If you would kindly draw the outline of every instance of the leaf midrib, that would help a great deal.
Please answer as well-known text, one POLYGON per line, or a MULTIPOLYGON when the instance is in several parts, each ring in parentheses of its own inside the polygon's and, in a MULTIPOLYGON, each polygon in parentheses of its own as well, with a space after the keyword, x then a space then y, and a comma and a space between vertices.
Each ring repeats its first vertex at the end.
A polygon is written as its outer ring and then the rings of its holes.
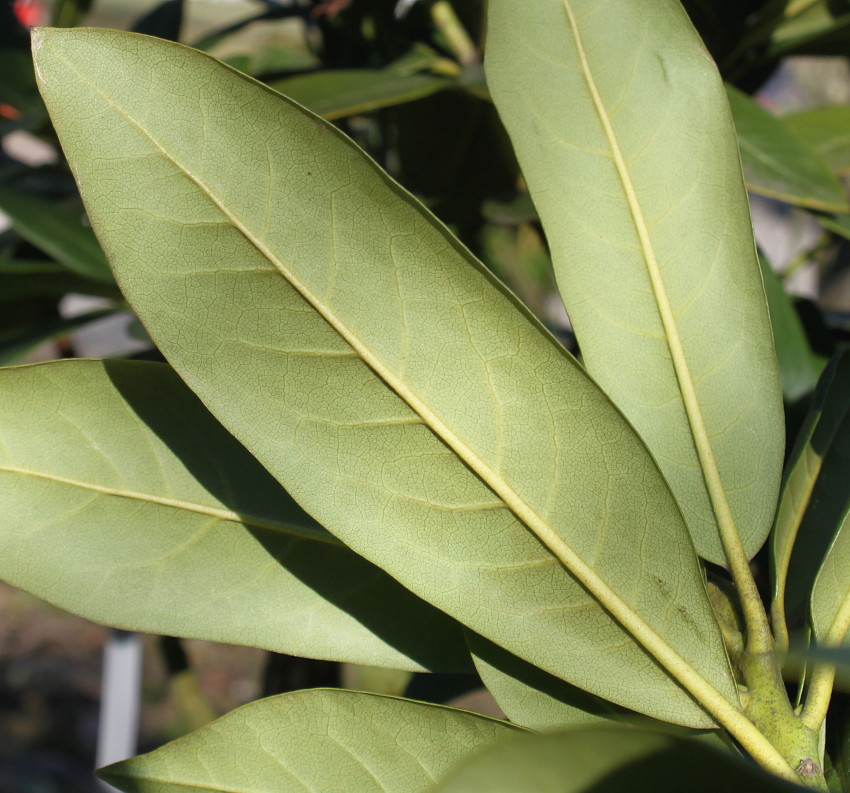
POLYGON ((716 462, 687 358, 646 219, 633 181, 616 133, 595 81, 570 0, 562 0, 569 28, 574 40, 580 64, 593 104, 612 154, 612 158, 626 198, 630 215, 634 223, 643 259, 668 347, 704 480, 718 526, 721 541, 730 564, 735 567, 735 557, 746 557, 736 526, 716 462))
POLYGON ((149 503, 203 515, 220 520, 241 524, 249 528, 275 531, 300 539, 340 546, 343 544, 333 534, 311 530, 306 527, 245 515, 229 510, 179 499, 166 497, 128 489, 110 487, 45 472, 36 471, 12 465, 0 465, 0 472, 36 478, 66 485, 101 494, 149 503))
MULTIPOLYGON (((60 56, 81 81, 87 85, 140 132, 162 155, 193 182, 232 225, 284 278, 351 347, 361 358, 423 421, 489 488, 501 498, 512 512, 590 593, 667 671, 686 691, 723 725, 745 721, 754 729, 738 708, 696 670, 593 570, 517 492, 473 450, 397 376, 315 295, 295 275, 282 260, 225 205, 215 192, 186 166, 176 160, 142 124, 81 72, 67 59, 60 56)), ((256 84, 273 94, 270 88, 256 84)))

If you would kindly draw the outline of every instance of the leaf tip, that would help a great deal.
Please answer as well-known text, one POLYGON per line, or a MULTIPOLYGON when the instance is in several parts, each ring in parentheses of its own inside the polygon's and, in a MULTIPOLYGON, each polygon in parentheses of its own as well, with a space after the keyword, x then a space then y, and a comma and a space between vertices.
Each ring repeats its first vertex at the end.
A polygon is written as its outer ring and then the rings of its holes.
POLYGON ((45 41, 52 33, 56 32, 56 28, 44 26, 40 26, 31 28, 31 42, 32 54, 35 71, 38 81, 44 83, 45 77, 40 68, 40 55, 41 49, 45 41))

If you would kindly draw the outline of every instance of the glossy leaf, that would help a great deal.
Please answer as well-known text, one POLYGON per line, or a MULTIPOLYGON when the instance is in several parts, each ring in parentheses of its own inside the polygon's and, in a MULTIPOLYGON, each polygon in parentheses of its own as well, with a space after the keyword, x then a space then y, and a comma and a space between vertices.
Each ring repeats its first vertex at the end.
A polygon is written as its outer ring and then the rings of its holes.
POLYGON ((247 704, 209 725, 148 754, 117 763, 98 772, 105 781, 128 793, 190 793, 201 790, 217 793, 325 793, 332 791, 355 791, 361 793, 424 793, 465 755, 513 734, 517 730, 504 722, 460 710, 389 697, 339 690, 314 690, 281 695, 247 704))
POLYGON ((810 393, 814 388, 826 362, 824 358, 812 351, 804 326, 797 312, 792 299, 785 291, 781 279, 773 270, 764 257, 760 256, 761 267, 780 372, 784 399, 789 403, 793 403, 810 393))
POLYGON ((323 525, 420 596, 521 657, 581 687, 666 719, 707 726, 713 722, 667 673, 672 670, 722 712, 735 711, 736 693, 689 537, 664 480, 636 434, 584 371, 435 219, 349 141, 317 117, 202 54, 157 40, 100 30, 47 31, 37 33, 36 54, 41 87, 102 242, 127 295, 158 346, 201 399, 323 525), (633 636, 639 634, 665 666, 652 663, 633 636))
POLYGON ((35 324, 0 333, 0 367, 7 366, 19 362, 30 352, 41 344, 45 342, 66 337, 75 330, 116 313, 113 308, 97 310, 67 318, 59 317, 35 324))
POLYGON ((29 242, 77 274, 102 282, 110 283, 112 279, 106 260, 93 232, 82 224, 82 216, 75 216, 52 202, 4 187, 0 192, 0 210, 9 217, 16 232, 29 242))
POLYGON ((785 127, 782 119, 777 118, 741 91, 727 84, 726 89, 735 124, 747 188, 754 193, 795 205, 827 212, 850 212, 844 189, 824 161, 812 150, 785 127))
POLYGON ((402 74, 390 69, 352 69, 348 70, 329 70, 293 77, 272 83, 271 87, 285 94, 324 118, 332 120, 412 101, 452 87, 456 83, 447 79, 427 74, 402 74))
POLYGON ((411 669, 459 670, 467 666, 463 638, 456 624, 404 590, 388 576, 349 551, 305 514, 251 456, 221 427, 169 367, 161 364, 120 361, 65 361, 0 371, 0 515, 0 578, 76 613, 106 624, 135 630, 255 646, 293 654, 411 669))
POLYGON ((516 736, 484 750, 458 764, 445 778, 432 789, 432 793, 540 793, 547 791, 562 793, 679 793, 685 788, 691 793, 792 793, 802 788, 783 781, 727 753, 719 752, 700 743, 663 734, 618 727, 589 727, 554 733, 516 736))
POLYGON ((755 252, 734 131, 721 80, 679 4, 665 0, 545 0, 530 5, 498 0, 491 1, 487 59, 488 84, 511 137, 552 250, 556 277, 589 372, 609 394, 647 442, 680 505, 700 556, 725 565, 718 529, 734 521, 749 557, 759 549, 769 532, 779 482, 784 438, 779 380, 766 304, 755 252))
POLYGON ((823 160, 834 173, 844 175, 850 172, 850 105, 818 108, 786 116, 782 119, 788 129, 823 160))
POLYGON ((825 370, 814 396, 806 421, 790 458, 772 542, 772 560, 774 575, 774 624, 785 614, 786 619, 799 624, 802 609, 807 606, 816 576, 850 500, 846 483, 850 480, 850 404, 847 399, 850 388, 850 352, 846 351, 834 359, 825 370))

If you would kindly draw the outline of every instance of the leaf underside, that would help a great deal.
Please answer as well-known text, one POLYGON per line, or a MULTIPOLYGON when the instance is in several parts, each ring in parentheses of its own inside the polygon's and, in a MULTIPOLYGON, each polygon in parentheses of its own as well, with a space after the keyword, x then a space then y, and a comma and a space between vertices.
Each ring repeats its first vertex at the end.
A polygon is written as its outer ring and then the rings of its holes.
POLYGON ((664 479, 640 439, 583 370, 423 207, 386 176, 355 146, 322 120, 203 54, 160 41, 102 30, 38 31, 35 49, 39 83, 96 229, 124 292, 173 366, 216 416, 322 525, 414 592, 509 651, 568 681, 639 711, 696 727, 713 721, 634 641, 629 631, 650 630, 677 660, 735 703, 735 690, 689 536, 664 479))
POLYGON ((635 426, 656 458, 682 510, 701 557, 725 565, 715 514, 726 499, 748 557, 763 545, 771 525, 781 471, 784 437, 781 395, 769 320, 755 250, 735 134, 723 87, 714 65, 677 0, 541 0, 532 4, 495 0, 489 4, 487 83, 512 140, 552 250, 556 278, 589 371, 635 426))
POLYGON ((201 790, 211 793, 324 793, 331 791, 356 791, 360 793, 424 793, 465 755, 515 733, 517 729, 497 720, 459 710, 394 698, 340 690, 312 690, 280 695, 245 705, 207 726, 150 753, 109 766, 98 773, 105 781, 129 793, 194 793, 201 790))
POLYGON ((87 618, 121 628, 261 647, 290 654, 407 669, 462 670, 469 666, 459 625, 403 589, 385 573, 356 555, 315 523, 209 413, 169 367, 156 363, 74 360, 0 370, 0 578, 87 618))

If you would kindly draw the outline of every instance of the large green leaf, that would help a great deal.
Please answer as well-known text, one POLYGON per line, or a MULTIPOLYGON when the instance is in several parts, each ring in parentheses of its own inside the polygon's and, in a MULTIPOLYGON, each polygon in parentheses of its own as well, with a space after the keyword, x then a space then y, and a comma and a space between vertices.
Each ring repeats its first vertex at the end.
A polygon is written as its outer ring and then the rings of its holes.
POLYGON ((464 638, 453 622, 406 591, 384 573, 352 553, 308 517, 246 451, 216 421, 169 367, 161 364, 119 361, 65 361, 0 370, 0 577, 58 605, 96 621, 125 628, 263 647, 286 653, 411 669, 461 670, 466 664, 464 638))
POLYGON ((424 793, 465 755, 514 734, 517 729, 504 722, 460 710, 401 699, 341 690, 314 690, 281 695, 245 705, 208 726, 152 752, 110 766, 99 772, 102 779, 128 793, 268 793, 424 793))
POLYGON ((783 625, 783 616, 799 624, 802 610, 808 605, 816 577, 850 502, 847 484, 850 479, 850 405, 846 396, 850 391, 850 351, 845 351, 830 362, 817 387, 810 410, 789 461, 772 541, 772 559, 774 582, 773 620, 775 625, 783 625))
POLYGON ((427 74, 402 74, 389 68, 377 69, 328 70, 289 78, 269 85, 327 119, 337 119, 419 99, 455 85, 451 80, 427 74))
POLYGON ((789 130, 826 162, 833 173, 844 175, 850 172, 850 105, 819 108, 786 116, 782 119, 789 130))
POLYGON ((647 732, 619 727, 590 727, 548 734, 520 735, 483 750, 458 764, 430 793, 593 793, 679 793, 685 789, 692 793, 793 793, 801 788, 778 779, 727 753, 719 752, 698 742, 685 740, 661 733, 647 732))
POLYGON ((83 225, 82 218, 49 201, 4 187, 0 192, 0 210, 9 216, 16 231, 26 240, 77 274, 101 282, 110 283, 112 279, 105 257, 91 229, 83 225))
POLYGON ((701 556, 725 564, 715 514, 730 537, 736 523, 747 555, 756 553, 770 529, 780 475, 784 437, 779 378, 733 128, 721 80, 676 0, 541 0, 532 4, 492 0, 487 47, 488 84, 511 137, 550 243, 558 283, 579 341, 585 365, 639 431, 658 461, 681 507, 701 556))
POLYGON ((737 133, 746 185, 752 192, 799 206, 827 212, 850 212, 845 191, 824 160, 786 128, 782 119, 777 118, 745 94, 728 84, 726 89, 737 133))
POLYGON ((342 135, 319 118, 203 54, 166 42, 103 30, 38 31, 35 46, 41 87, 96 229, 126 294, 161 350, 209 408, 323 525, 414 592, 522 658, 589 690, 660 718, 701 726, 713 722, 673 677, 723 717, 737 718, 736 693, 688 533, 663 478, 637 435, 585 372, 427 211, 342 135))

